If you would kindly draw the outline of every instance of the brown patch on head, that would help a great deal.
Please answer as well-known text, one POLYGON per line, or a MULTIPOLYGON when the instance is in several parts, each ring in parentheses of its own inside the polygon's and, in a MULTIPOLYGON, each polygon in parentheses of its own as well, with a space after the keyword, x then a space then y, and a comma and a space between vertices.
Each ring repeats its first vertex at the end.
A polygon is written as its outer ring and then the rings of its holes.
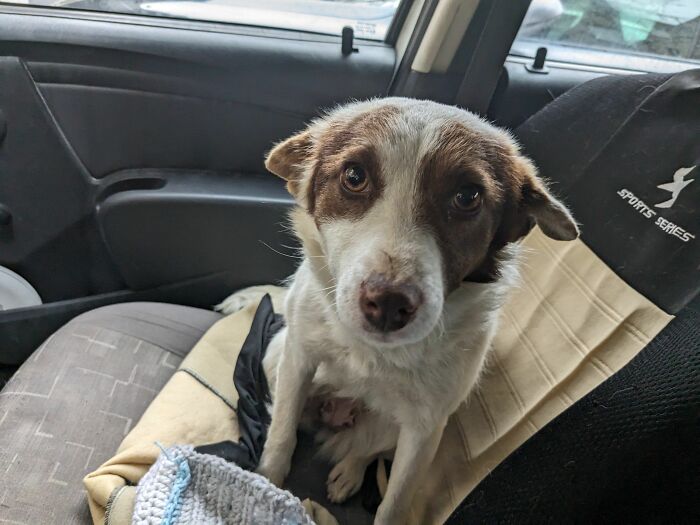
POLYGON ((500 212, 504 189, 494 175, 490 160, 495 155, 492 151, 498 146, 492 140, 455 122, 444 126, 440 134, 437 148, 427 154, 421 161, 418 206, 419 220, 434 233, 442 254, 444 265, 446 294, 455 289, 464 278, 481 264, 497 228, 496 218, 500 212), (451 202, 461 187, 478 186, 482 203, 480 212, 472 216, 465 216, 454 209, 451 202))
POLYGON ((313 142, 310 131, 306 130, 295 135, 276 145, 268 154, 265 161, 265 167, 271 172, 287 181, 287 189, 292 195, 297 196, 302 186, 302 180, 305 170, 305 164, 312 154, 313 148, 313 142))
POLYGON ((578 232, 567 210, 548 193, 542 182, 537 178, 535 168, 529 160, 519 154, 517 147, 506 135, 495 132, 486 134, 456 122, 443 126, 437 148, 422 159, 420 173, 418 213, 420 219, 435 235, 443 256, 446 294, 457 288, 462 280, 485 282, 497 279, 499 271, 499 255, 507 243, 516 241, 528 233, 537 221, 548 236, 562 240, 575 238, 578 232), (464 186, 477 185, 481 198, 481 207, 478 213, 467 216, 458 212, 451 204, 453 198, 464 186))
POLYGON ((288 190, 313 217, 317 223, 337 217, 354 218, 362 216, 380 196, 384 185, 376 147, 381 140, 391 136, 393 120, 400 110, 395 106, 385 105, 361 113, 351 118, 332 116, 313 124, 306 130, 278 144, 267 156, 265 164, 268 170, 286 180, 288 190), (350 165, 360 165, 370 178, 370 189, 362 194, 350 194, 342 189, 340 178, 343 172, 350 165))
POLYGON ((311 180, 307 190, 308 211, 313 215, 317 223, 336 218, 358 218, 365 214, 381 195, 384 185, 377 149, 377 144, 392 134, 392 121, 399 110, 393 106, 384 106, 367 112, 345 121, 331 121, 318 140, 311 180), (368 191, 362 194, 351 194, 343 190, 340 179, 345 169, 351 165, 359 165, 369 177, 370 183, 368 191))
MULTIPOLYGON (((516 144, 504 133, 478 122, 471 126, 460 118, 442 126, 435 148, 426 154, 417 167, 406 165, 410 172, 418 170, 416 210, 398 210, 399 213, 414 213, 416 220, 433 232, 439 245, 444 263, 446 294, 455 289, 462 280, 489 281, 498 277, 500 256, 505 245, 521 238, 537 223, 545 234, 555 239, 570 240, 578 236, 578 229, 566 208, 553 197, 539 178, 532 163, 520 154, 516 144), (464 186, 477 189, 482 203, 477 213, 465 214, 453 205, 455 196, 464 186)), ((387 184, 380 163, 380 149, 400 143, 404 127, 396 125, 400 113, 409 109, 387 104, 365 107, 364 111, 342 110, 311 125, 309 129, 285 141, 273 149, 265 162, 268 169, 287 180, 289 189, 315 225, 336 219, 357 219, 364 216, 382 194, 387 184), (369 181, 366 191, 353 192, 343 188, 341 176, 349 166, 360 166, 369 181)))

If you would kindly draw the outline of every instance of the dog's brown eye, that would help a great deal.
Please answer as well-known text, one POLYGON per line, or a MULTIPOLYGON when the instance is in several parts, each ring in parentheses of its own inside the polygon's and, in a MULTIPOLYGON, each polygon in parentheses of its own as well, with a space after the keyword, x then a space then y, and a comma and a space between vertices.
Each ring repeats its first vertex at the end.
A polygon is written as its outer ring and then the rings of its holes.
POLYGON ((357 193, 365 191, 370 183, 366 173, 362 167, 358 165, 349 165, 344 171, 341 177, 341 180, 344 188, 351 192, 357 193))
POLYGON ((462 212, 471 213, 477 211, 481 203, 481 196, 480 187, 473 185, 469 185, 461 188, 460 189, 453 199, 452 204, 456 209, 462 212))

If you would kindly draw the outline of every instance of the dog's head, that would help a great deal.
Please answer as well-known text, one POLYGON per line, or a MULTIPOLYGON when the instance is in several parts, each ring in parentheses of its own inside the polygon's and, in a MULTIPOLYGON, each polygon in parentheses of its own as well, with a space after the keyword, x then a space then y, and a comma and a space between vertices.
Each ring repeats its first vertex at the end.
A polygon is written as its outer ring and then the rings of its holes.
POLYGON ((299 212, 305 224, 298 225, 304 245, 315 244, 322 255, 323 266, 335 288, 334 307, 340 321, 363 341, 379 346, 404 345, 421 340, 435 328, 442 313, 445 298, 465 281, 487 282, 498 278, 499 254, 507 244, 522 238, 536 222, 545 234, 558 241, 577 238, 578 229, 568 210, 548 192, 531 162, 521 155, 513 138, 467 111, 431 102, 394 98, 352 104, 338 109, 311 124, 307 129, 276 146, 266 158, 267 169, 288 181, 288 188, 303 211, 299 212))

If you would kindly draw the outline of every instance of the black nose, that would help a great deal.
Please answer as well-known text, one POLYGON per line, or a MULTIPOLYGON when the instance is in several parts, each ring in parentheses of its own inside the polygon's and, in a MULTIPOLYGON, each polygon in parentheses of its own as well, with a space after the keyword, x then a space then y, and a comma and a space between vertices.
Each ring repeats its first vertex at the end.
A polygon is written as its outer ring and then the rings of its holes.
POLYGON ((373 326, 383 332, 390 332, 398 330, 404 327, 414 318, 421 301, 421 294, 417 287, 409 284, 392 284, 381 278, 374 278, 363 283, 360 294, 360 308, 368 322, 373 326))

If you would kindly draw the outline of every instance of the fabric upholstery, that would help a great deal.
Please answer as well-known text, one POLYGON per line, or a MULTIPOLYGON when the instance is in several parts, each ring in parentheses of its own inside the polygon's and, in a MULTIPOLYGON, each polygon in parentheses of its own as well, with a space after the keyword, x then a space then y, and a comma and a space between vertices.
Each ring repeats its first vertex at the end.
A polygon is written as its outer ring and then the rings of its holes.
POLYGON ((534 115, 515 131, 519 140, 544 177, 554 182, 553 188, 566 202, 581 225, 582 240, 623 280, 668 313, 676 314, 700 292, 700 281, 697 277, 697 262, 700 258, 699 220, 700 184, 696 183, 700 171, 700 68, 672 75, 637 75, 604 77, 590 81, 569 91, 534 115))
POLYGON ((104 307, 79 316, 51 336, 20 368, 0 393, 0 522, 47 525, 91 522, 81 479, 112 455, 119 444, 198 339, 220 316, 214 312, 173 305, 150 303, 132 303, 104 307))
MULTIPOLYGON (((108 503, 115 491, 125 485, 137 483, 159 456, 160 450, 156 442, 166 447, 179 444, 197 445, 228 440, 237 441, 238 435, 234 409, 238 397, 232 379, 237 354, 247 334, 254 312, 255 304, 239 313, 226 317, 213 325, 204 338, 198 342, 182 364, 180 370, 171 377, 134 427, 119 444, 115 442, 111 457, 84 479, 94 523, 103 523, 108 503)), ((119 505, 123 504, 124 499, 120 497, 119 505)))
POLYGON ((461 525, 479 523, 616 523, 675 524, 700 522, 700 507, 697 496, 700 492, 700 434, 700 297, 684 309, 623 369, 545 427, 494 469, 462 503, 448 521, 448 525, 461 525))
MULTIPOLYGON (((626 365, 672 318, 617 277, 581 240, 565 243, 550 240, 536 228, 523 242, 522 284, 514 290, 504 312, 494 344, 492 359, 477 392, 451 417, 430 472, 413 501, 412 524, 442 523, 465 496, 507 456, 559 414, 626 365)), ((127 480, 135 483, 160 454, 153 442, 198 444, 236 438, 235 423, 221 429, 222 413, 236 404, 237 395, 231 379, 238 351, 248 333, 256 304, 219 321, 201 340, 182 365, 183 371, 174 376, 121 446, 117 455, 89 477, 88 483, 104 482, 95 493, 95 501, 104 506, 113 490, 127 480), (203 396, 203 385, 209 385, 212 395, 203 396)), ((305 484, 295 485, 294 465, 288 485, 300 499, 308 496, 299 490, 305 484)), ((345 519, 329 507, 340 523, 359 523, 345 519)), ((315 465, 312 470, 327 473, 322 465, 315 465)), ((273 292, 273 303, 280 300, 273 292)))
POLYGON ((491 360, 476 392, 450 419, 429 475, 414 499, 413 524, 443 523, 453 510, 490 471, 545 425, 623 367, 659 333, 672 318, 624 282, 580 240, 569 242, 552 241, 536 228, 523 240, 522 283, 513 292, 503 311, 500 327, 494 340, 491 360))

